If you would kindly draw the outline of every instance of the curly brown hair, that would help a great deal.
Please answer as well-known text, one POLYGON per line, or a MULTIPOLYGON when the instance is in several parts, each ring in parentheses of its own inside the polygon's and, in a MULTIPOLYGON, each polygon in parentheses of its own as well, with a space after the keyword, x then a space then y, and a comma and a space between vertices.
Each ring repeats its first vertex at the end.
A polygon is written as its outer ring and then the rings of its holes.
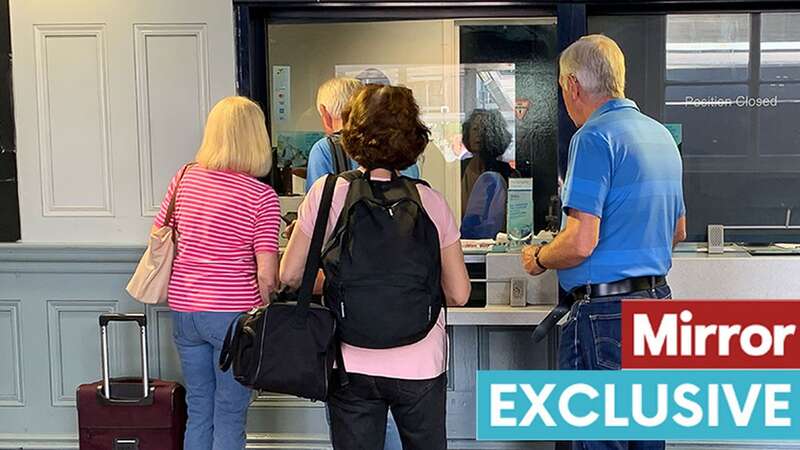
POLYGON ((415 163, 429 142, 430 129, 421 122, 419 115, 419 108, 410 89, 403 87, 376 85, 366 85, 352 96, 342 112, 343 127, 342 132, 342 144, 348 155, 365 168, 370 169, 381 168, 391 170, 403 170, 415 163))

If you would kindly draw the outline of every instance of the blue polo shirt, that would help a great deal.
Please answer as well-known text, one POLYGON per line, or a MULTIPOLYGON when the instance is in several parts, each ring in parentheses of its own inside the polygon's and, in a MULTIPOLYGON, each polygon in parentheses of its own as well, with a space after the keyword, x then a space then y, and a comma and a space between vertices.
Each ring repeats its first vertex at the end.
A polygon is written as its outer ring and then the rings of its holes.
POLYGON ((570 208, 600 217, 599 242, 592 255, 576 267, 558 271, 559 281, 563 289, 570 290, 581 285, 612 282, 631 277, 666 275, 671 267, 672 243, 678 219, 685 214, 682 185, 682 162, 673 137, 662 124, 641 113, 634 102, 626 99, 612 99, 596 110, 573 137, 570 144, 568 168, 562 191, 562 202, 565 214, 570 208))
MULTIPOLYGON (((309 153, 306 178, 306 192, 308 192, 315 181, 323 176, 334 172, 334 166, 332 152, 327 137, 317 141, 312 147, 309 153)), ((419 178, 419 171, 418 166, 414 164, 400 173, 411 178, 419 178)), ((358 164, 353 160, 348 158, 352 170, 358 168, 358 164)))

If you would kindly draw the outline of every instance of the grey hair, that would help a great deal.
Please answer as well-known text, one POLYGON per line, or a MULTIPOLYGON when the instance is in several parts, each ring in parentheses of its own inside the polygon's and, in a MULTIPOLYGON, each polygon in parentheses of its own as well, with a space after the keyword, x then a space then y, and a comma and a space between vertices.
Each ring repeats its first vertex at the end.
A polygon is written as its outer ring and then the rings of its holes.
POLYGON ((359 80, 345 77, 338 77, 329 80, 322 84, 318 90, 316 102, 317 109, 321 114, 321 107, 324 106, 328 113, 335 118, 340 118, 342 111, 350 98, 354 93, 364 86, 359 80))
POLYGON ((571 75, 575 76, 581 87, 591 94, 608 96, 614 98, 624 98, 625 82, 625 62, 623 53, 615 41, 603 35, 595 34, 582 37, 562 52, 559 62, 561 78, 571 75))

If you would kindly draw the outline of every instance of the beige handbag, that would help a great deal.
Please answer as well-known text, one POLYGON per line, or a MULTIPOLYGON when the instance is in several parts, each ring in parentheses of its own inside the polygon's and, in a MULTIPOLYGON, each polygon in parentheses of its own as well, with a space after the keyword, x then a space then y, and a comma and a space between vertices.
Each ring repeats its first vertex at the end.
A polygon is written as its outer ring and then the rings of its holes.
POLYGON ((176 250, 177 236, 177 231, 169 225, 174 212, 178 188, 185 173, 192 164, 187 164, 183 168, 177 181, 162 226, 150 234, 147 248, 140 260, 135 271, 126 288, 127 292, 135 299, 144 304, 162 304, 167 302, 168 290, 172 269, 172 265, 176 250))

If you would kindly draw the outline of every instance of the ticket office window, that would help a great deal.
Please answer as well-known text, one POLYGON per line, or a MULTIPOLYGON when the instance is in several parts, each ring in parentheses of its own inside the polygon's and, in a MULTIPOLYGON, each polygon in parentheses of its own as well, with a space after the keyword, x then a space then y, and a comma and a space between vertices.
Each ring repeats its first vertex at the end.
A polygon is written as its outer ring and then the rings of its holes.
POLYGON ((269 87, 270 91, 270 134, 276 147, 279 191, 286 194, 302 195, 306 183, 304 178, 309 151, 315 142, 324 138, 322 123, 316 107, 317 88, 325 81, 336 76, 356 78, 365 83, 401 85, 411 89, 420 107, 422 119, 431 130, 431 141, 417 164, 421 177, 444 195, 462 227, 462 234, 471 238, 494 238, 497 232, 505 231, 507 187, 512 178, 532 178, 536 229, 546 226, 548 204, 557 191, 557 46, 555 18, 414 20, 386 22, 286 23, 267 25, 269 87), (461 223, 465 214, 472 218, 461 223))
MULTIPOLYGON (((689 240, 705 241, 707 224, 744 225, 784 225, 789 211, 800 205, 800 130, 794 118, 800 114, 800 12, 763 13, 665 14, 589 17, 589 31, 604 33, 617 40, 627 58, 627 96, 636 101, 644 112, 666 124, 678 142, 684 164, 684 184, 689 240)), ((770 231, 741 233, 734 240, 753 242, 794 242, 798 240, 797 232, 770 231)))

